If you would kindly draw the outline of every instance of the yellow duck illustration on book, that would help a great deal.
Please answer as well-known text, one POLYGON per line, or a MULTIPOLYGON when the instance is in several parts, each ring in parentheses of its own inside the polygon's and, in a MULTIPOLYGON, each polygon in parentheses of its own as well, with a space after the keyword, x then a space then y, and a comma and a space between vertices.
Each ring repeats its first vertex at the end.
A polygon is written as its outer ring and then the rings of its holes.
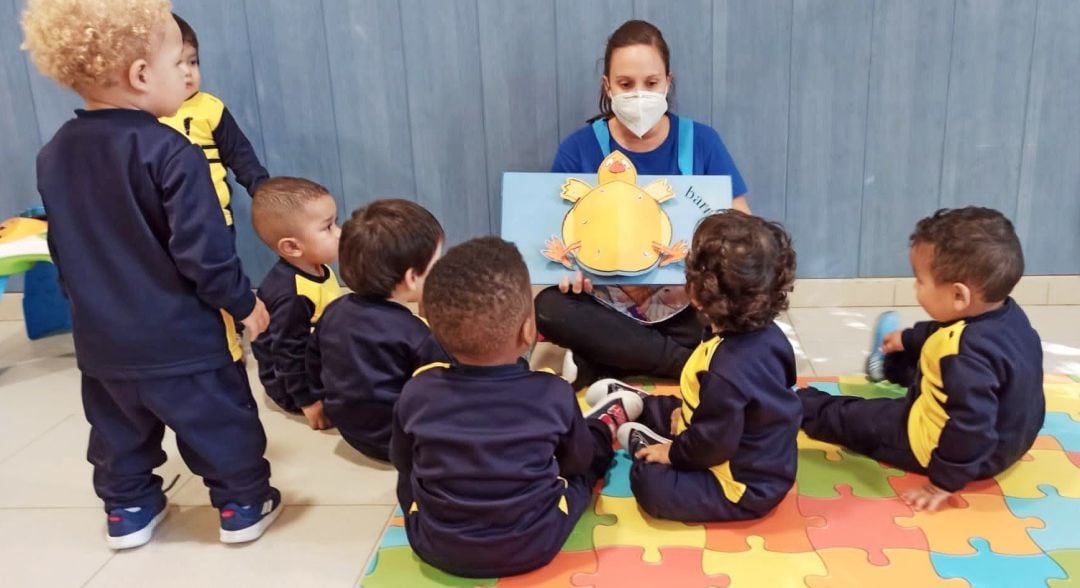
POLYGON ((664 179, 655 180, 642 187, 637 186, 637 170, 625 155, 614 150, 601 163, 597 173, 597 187, 576 178, 568 178, 561 188, 561 197, 575 204, 563 219, 561 237, 553 236, 545 242, 544 256, 571 269, 577 264, 581 269, 597 275, 638 275, 648 272, 658 265, 663 266, 684 260, 689 252, 685 241, 680 240, 672 244, 672 223, 660 204, 675 197, 670 184, 664 179))

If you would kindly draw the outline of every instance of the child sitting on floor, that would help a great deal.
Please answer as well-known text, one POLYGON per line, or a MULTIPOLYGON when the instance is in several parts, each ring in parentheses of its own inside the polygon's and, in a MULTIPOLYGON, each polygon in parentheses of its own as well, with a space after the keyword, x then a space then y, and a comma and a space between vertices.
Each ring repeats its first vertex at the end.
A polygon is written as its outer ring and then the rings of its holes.
POLYGON ((405 386, 394 412, 391 458, 399 473, 397 492, 411 546, 421 559, 450 573, 470 577, 492 577, 526 573, 553 560, 589 503, 595 483, 606 472, 613 458, 612 439, 617 426, 639 415, 642 401, 633 393, 623 392, 610 396, 584 418, 569 383, 550 373, 532 372, 520 355, 534 344, 536 327, 528 268, 514 245, 492 236, 469 241, 450 250, 434 267, 424 289, 424 303, 434 334, 454 361, 422 368, 405 386))
MULTIPOLYGON (((734 210, 706 217, 696 230, 686 267, 687 289, 693 305, 708 324, 707 339, 697 347, 681 371, 681 400, 671 396, 652 396, 635 389, 646 401, 641 423, 628 423, 619 429, 619 443, 636 458, 630 472, 631 488, 642 510, 657 518, 698 522, 743 520, 763 517, 783 499, 794 483, 797 463, 796 437, 801 416, 799 401, 792 391, 796 374, 794 352, 788 340, 774 320, 787 305, 795 274, 795 255, 789 237, 780 225, 734 210)), ((612 391, 635 390, 615 380, 603 380, 591 386, 587 399, 594 402, 612 391)))
POLYGON ((956 210, 941 210, 918 223, 911 239, 910 255, 918 302, 933 320, 885 335, 880 350, 886 353, 884 371, 895 383, 910 386, 906 397, 897 399, 868 399, 832 396, 810 387, 798 391, 805 413, 802 427, 812 438, 839 444, 902 469, 930 476, 928 485, 904 493, 902 499, 917 510, 935 510, 971 481, 992 477, 1014 464, 1032 445, 1045 418, 1041 342, 1021 307, 1008 296, 1024 272, 1022 249, 1011 222, 994 209, 970 207, 956 210))

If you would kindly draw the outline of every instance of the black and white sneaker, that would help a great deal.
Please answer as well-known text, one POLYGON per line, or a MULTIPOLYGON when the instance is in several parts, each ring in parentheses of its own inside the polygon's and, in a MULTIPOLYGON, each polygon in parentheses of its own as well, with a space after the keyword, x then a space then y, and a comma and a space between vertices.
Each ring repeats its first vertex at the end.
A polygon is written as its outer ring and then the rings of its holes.
POLYGON ((604 401, 594 406, 584 414, 585 418, 595 418, 605 423, 609 427, 614 438, 619 427, 636 419, 640 416, 643 410, 643 403, 640 397, 633 393, 625 391, 619 391, 607 396, 604 401))
POLYGON ((625 391, 635 394, 643 400, 649 396, 648 392, 632 386, 614 378, 604 378, 590 385, 585 396, 585 400, 588 405, 593 406, 600 402, 607 396, 616 392, 625 391))
POLYGON ((617 433, 617 437, 620 445, 632 456, 638 451, 646 447, 657 444, 670 443, 671 440, 658 434, 650 428, 642 424, 633 422, 629 422, 619 427, 617 433))

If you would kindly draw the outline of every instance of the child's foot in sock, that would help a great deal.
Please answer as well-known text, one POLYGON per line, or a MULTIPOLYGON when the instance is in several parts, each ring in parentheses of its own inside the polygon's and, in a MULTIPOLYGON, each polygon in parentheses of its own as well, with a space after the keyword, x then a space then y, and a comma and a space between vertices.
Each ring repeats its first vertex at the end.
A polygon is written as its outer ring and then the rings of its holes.
POLYGON ((632 392, 619 391, 607 396, 604 400, 585 413, 584 417, 598 419, 609 427, 613 439, 619 427, 638 418, 643 410, 643 403, 641 398, 632 392))
POLYGON ((617 433, 617 437, 620 445, 632 456, 642 449, 648 446, 665 443, 670 443, 671 440, 657 433, 650 428, 642 424, 633 422, 629 422, 619 427, 617 433))
POLYGON ((585 400, 588 405, 593 406, 600 402, 607 396, 619 391, 627 391, 635 394, 643 400, 650 395, 646 391, 632 386, 614 378, 604 378, 590 385, 585 396, 585 400))
POLYGON ((868 379, 875 382, 885 380, 885 353, 880 350, 886 335, 900 329, 900 321, 898 313, 894 311, 888 311, 878 315, 872 335, 870 353, 866 361, 865 367, 868 379))

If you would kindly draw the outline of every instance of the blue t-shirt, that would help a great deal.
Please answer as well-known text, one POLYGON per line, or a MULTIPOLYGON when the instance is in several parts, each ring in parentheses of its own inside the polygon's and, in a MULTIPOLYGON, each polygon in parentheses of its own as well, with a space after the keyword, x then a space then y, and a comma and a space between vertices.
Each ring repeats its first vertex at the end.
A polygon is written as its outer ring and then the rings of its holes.
MULTIPOLYGON (((730 175, 732 182, 733 197, 744 195, 747 191, 746 185, 733 160, 716 130, 710 126, 694 121, 694 150, 693 167, 694 175, 730 175)), ((603 159, 603 155, 591 125, 586 125, 573 133, 562 142, 558 149, 551 169, 551 173, 595 173, 603 159)), ((633 152, 618 144, 612 136, 610 140, 611 151, 618 150, 628 156, 640 175, 679 175, 678 160, 678 119, 669 112, 670 130, 668 136, 660 146, 649 152, 633 152)))

